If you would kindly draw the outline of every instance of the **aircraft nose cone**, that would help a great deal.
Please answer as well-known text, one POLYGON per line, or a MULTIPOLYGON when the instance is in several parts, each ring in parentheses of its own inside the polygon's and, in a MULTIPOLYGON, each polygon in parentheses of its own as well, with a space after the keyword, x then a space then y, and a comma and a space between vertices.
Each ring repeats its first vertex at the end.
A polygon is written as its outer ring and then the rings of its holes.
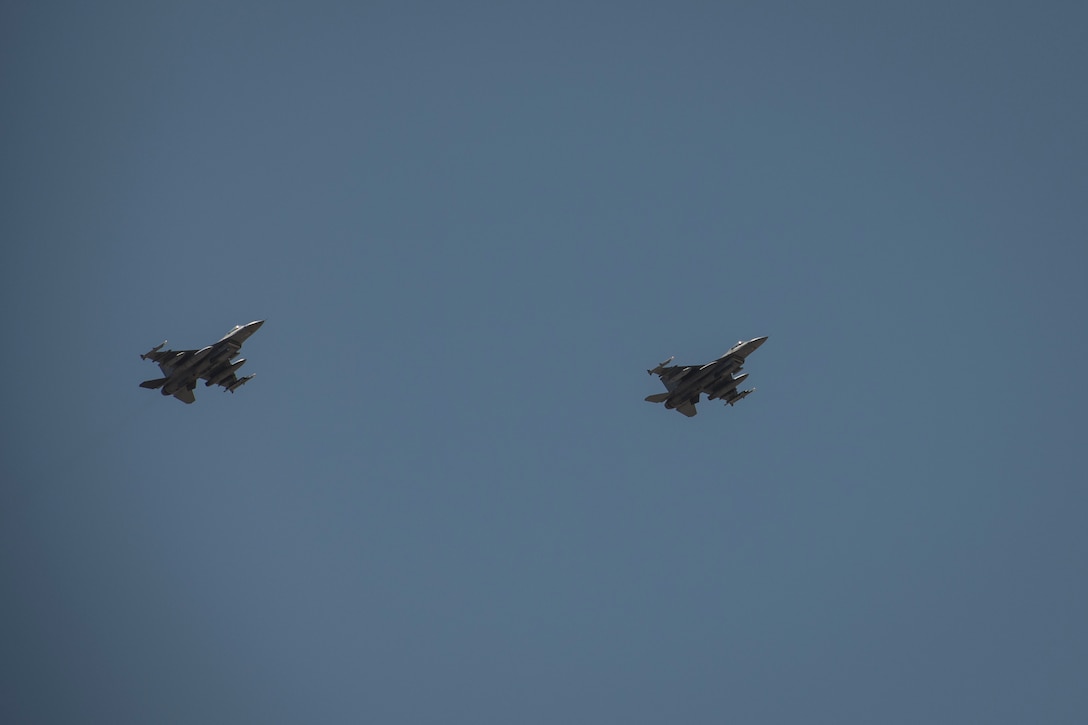
POLYGON ((251 336, 264 324, 264 320, 259 320, 237 327, 227 336, 240 344, 246 340, 251 336))
POLYGON ((755 338, 747 343, 747 352, 752 352, 759 348, 768 338, 768 335, 763 337, 755 338))

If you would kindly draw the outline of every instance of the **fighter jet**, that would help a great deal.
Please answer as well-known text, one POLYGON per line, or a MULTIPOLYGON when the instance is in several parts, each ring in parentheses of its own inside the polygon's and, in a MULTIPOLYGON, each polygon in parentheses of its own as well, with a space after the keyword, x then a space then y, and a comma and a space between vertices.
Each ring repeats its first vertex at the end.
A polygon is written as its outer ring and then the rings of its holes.
POLYGON ((162 395, 174 397, 189 405, 195 401, 194 390, 199 379, 206 380, 205 386, 219 385, 232 393, 255 376, 251 375, 239 378, 234 373, 246 362, 244 358, 231 362, 239 352, 244 342, 264 324, 264 319, 236 326, 214 344, 197 350, 162 350, 166 341, 139 357, 144 360, 149 359, 158 363, 164 377, 140 382, 140 387, 151 389, 161 389, 162 395))
POLYGON ((704 392, 709 400, 722 399, 730 406, 754 392, 755 388, 738 391, 738 385, 747 378, 749 374, 733 375, 741 370, 746 358, 767 340, 767 336, 745 341, 739 341, 718 359, 701 366, 667 366, 673 358, 664 361, 654 368, 646 371, 652 375, 658 375, 668 391, 648 396, 644 400, 654 403, 664 403, 666 408, 674 409, 691 418, 697 414, 696 405, 704 392))

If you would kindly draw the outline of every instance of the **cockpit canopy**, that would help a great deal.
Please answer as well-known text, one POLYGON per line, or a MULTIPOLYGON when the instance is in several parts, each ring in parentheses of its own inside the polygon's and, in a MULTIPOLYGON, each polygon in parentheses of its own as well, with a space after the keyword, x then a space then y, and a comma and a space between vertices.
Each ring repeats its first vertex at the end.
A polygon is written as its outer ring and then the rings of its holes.
POLYGON ((219 341, 221 342, 229 338, 236 333, 245 327, 241 325, 236 325, 223 336, 219 341))

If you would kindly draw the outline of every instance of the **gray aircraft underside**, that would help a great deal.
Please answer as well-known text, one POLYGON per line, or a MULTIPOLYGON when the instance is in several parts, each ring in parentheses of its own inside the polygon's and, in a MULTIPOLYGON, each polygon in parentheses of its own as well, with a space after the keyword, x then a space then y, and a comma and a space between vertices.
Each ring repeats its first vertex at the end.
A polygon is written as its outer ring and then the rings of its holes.
POLYGON ((654 403, 664 403, 666 408, 673 409, 691 418, 697 414, 696 406, 702 394, 706 394, 709 400, 721 399, 731 406, 754 392, 755 388, 738 391, 738 385, 748 377, 747 373, 733 375, 741 370, 746 358, 767 340, 767 336, 745 341, 740 341, 718 359, 701 366, 669 366, 670 358, 647 372, 652 375, 657 374, 668 391, 648 396, 644 400, 654 403))
MULTIPOLYGON (((243 358, 233 359, 239 354, 244 342, 264 324, 264 319, 236 326, 214 344, 197 350, 163 350, 165 341, 139 357, 157 362, 164 377, 142 381, 140 387, 160 390, 163 396, 173 396, 187 404, 195 402, 194 391, 199 380, 204 379, 206 388, 215 384, 232 393, 253 378, 253 374, 238 378, 235 372, 247 361, 243 358)), ((644 400, 654 403, 664 403, 666 408, 674 409, 690 418, 697 414, 696 406, 704 392, 709 400, 721 399, 731 406, 751 394, 755 389, 738 390, 739 384, 749 377, 747 373, 736 375, 742 368, 747 357, 767 340, 767 336, 745 341, 740 341, 718 359, 701 366, 668 365, 672 357, 646 372, 658 375, 667 391, 647 396, 644 400)))
POLYGON ((232 361, 239 353, 244 342, 264 324, 264 319, 236 326, 214 344, 197 350, 162 350, 166 341, 139 357, 157 362, 164 377, 140 382, 140 387, 151 389, 161 389, 162 395, 175 397, 188 405, 196 400, 194 391, 198 381, 204 378, 206 386, 217 385, 232 393, 253 378, 253 374, 239 378, 235 373, 246 362, 244 358, 232 361))

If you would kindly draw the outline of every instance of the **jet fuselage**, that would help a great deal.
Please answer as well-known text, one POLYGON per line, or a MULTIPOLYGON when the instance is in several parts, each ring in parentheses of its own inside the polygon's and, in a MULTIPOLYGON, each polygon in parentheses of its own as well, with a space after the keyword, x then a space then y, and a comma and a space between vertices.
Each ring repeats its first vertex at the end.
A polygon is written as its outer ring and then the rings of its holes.
POLYGON ((695 406, 704 392, 710 399, 724 399, 729 406, 746 396, 755 389, 740 392, 736 391, 739 383, 746 379, 749 374, 733 375, 741 370, 747 357, 764 343, 767 336, 746 341, 740 341, 713 362, 697 366, 666 366, 671 359, 646 372, 660 377, 668 392, 647 396, 647 402, 661 402, 669 409, 676 409, 688 417, 696 415, 695 406))
POLYGON ((170 350, 160 352, 165 342, 139 357, 143 359, 151 359, 158 363, 164 377, 156 380, 143 381, 140 386, 153 389, 160 388, 164 396, 173 395, 190 404, 195 399, 191 393, 200 378, 207 379, 206 385, 218 384, 232 392, 253 377, 252 375, 236 380, 234 373, 246 360, 231 361, 240 351, 244 342, 263 325, 264 321, 260 320, 244 325, 238 325, 213 344, 197 350, 174 351, 170 350))

